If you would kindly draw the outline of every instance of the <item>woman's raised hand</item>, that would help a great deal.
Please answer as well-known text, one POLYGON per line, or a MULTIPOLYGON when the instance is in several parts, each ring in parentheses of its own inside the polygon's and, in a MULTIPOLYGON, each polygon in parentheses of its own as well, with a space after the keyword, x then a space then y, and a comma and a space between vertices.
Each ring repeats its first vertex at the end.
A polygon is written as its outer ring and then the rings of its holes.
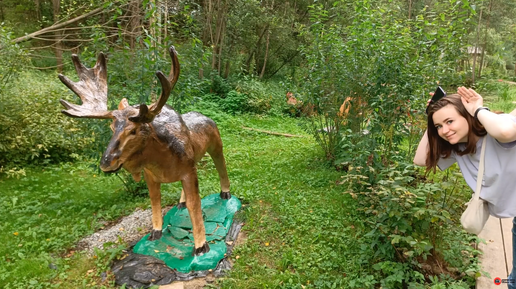
MULTIPOLYGON (((426 107, 428 107, 431 101, 431 98, 427 100, 426 107)), ((434 93, 435 92, 431 92, 429 93, 432 98, 434 94, 434 93)))
POLYGON ((461 97, 462 102, 464 106, 468 112, 471 116, 474 116, 475 110, 479 107, 483 106, 483 99, 480 94, 479 94, 475 91, 473 89, 469 89, 462 86, 463 87, 459 87, 457 92, 461 97))

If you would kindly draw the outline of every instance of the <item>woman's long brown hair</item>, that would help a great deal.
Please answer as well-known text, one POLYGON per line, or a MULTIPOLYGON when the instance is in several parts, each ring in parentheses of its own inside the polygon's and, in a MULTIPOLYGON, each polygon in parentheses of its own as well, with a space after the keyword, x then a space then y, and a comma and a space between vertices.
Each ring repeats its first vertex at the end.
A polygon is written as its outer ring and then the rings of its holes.
POLYGON ((476 152, 476 143, 478 137, 485 136, 487 133, 485 129, 480 122, 469 114, 465 108, 461 100, 461 96, 457 94, 453 94, 445 97, 436 102, 429 105, 427 122, 428 124, 427 131, 429 148, 426 161, 427 172, 431 170, 435 171, 439 158, 446 158, 450 156, 452 151, 456 152, 460 156, 467 154, 471 154, 476 152), (447 105, 452 105, 456 109, 458 113, 466 119, 469 126, 468 139, 465 150, 459 150, 459 144, 455 144, 453 145, 439 136, 433 120, 433 114, 447 105))

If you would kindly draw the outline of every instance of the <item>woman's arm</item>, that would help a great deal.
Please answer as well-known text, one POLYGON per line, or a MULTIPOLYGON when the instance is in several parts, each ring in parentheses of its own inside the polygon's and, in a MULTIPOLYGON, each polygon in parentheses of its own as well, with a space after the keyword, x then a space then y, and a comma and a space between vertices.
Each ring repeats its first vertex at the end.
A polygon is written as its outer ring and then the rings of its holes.
POLYGON ((428 149, 428 140, 427 131, 425 131, 423 136, 417 148, 415 156, 413 161, 415 165, 422 166, 426 166, 426 161, 428 149))
POLYGON ((513 120, 498 114, 485 110, 480 110, 477 115, 478 120, 482 123, 489 135, 490 135, 497 140, 502 143, 506 143, 516 141, 516 124, 513 120))
MULTIPOLYGON (((480 110, 477 115, 477 117, 480 122, 485 128, 488 134, 502 143, 516 141, 516 123, 511 119, 486 110, 480 110)), ((483 104, 483 100, 481 96, 472 89, 468 89, 464 87, 459 87, 458 94, 462 96, 462 101, 467 111, 473 116, 477 108, 481 107, 483 104)))

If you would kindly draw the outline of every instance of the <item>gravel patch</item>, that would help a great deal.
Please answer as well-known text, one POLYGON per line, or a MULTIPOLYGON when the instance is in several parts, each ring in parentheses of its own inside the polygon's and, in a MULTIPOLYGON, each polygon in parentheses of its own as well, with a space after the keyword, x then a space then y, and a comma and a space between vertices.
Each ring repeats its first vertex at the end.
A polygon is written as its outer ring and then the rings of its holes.
MULTIPOLYGON (((143 210, 138 208, 134 213, 121 219, 116 223, 109 227, 101 230, 91 235, 80 240, 77 245, 77 251, 85 251, 90 257, 94 252, 94 248, 98 248, 102 249, 105 243, 118 243, 119 236, 125 243, 132 245, 138 241, 152 230, 152 213, 151 209, 143 210)), ((163 215, 171 208, 168 207, 162 210, 163 215)))

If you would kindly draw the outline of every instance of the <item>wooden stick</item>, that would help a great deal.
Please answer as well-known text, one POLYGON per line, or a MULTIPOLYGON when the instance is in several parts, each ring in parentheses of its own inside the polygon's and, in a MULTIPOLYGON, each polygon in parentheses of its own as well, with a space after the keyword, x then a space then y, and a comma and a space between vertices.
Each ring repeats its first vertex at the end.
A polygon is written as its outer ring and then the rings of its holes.
POLYGON ((241 128, 248 130, 250 130, 255 131, 272 135, 275 135, 287 137, 303 137, 305 136, 298 135, 286 134, 275 132, 274 132, 263 130, 253 128, 245 127, 244 126, 241 128))

